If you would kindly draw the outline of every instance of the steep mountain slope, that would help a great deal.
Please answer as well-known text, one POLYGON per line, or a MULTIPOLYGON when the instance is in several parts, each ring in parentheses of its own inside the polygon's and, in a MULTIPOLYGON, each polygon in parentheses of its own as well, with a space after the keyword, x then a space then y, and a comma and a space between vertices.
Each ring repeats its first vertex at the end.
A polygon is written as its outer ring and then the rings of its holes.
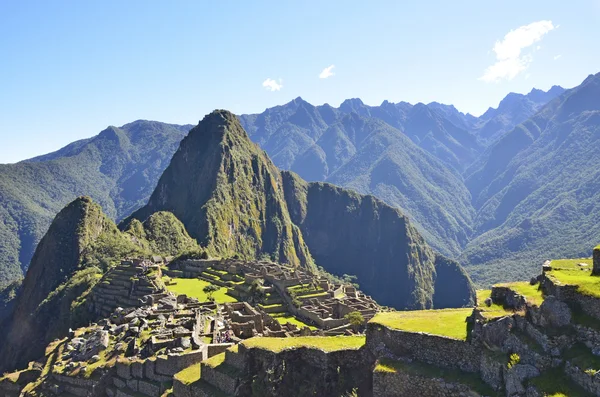
POLYGON ((526 122, 516 128, 490 149, 488 162, 480 172, 469 179, 466 184, 477 187, 476 203, 480 207, 475 222, 476 232, 479 236, 469 243, 465 256, 472 267, 491 261, 501 265, 512 263, 522 266, 525 261, 532 265, 525 266, 522 273, 529 271, 542 260, 548 257, 568 257, 589 255, 589 247, 594 246, 600 239, 600 226, 597 221, 600 210, 600 162, 596 149, 600 141, 600 74, 587 78, 580 86, 565 92, 526 122))
POLYGON ((366 136, 362 141, 360 148, 351 159, 328 178, 328 182, 353 189, 363 194, 372 194, 397 208, 407 215, 425 238, 435 249, 447 255, 456 256, 466 244, 471 233, 471 226, 475 215, 470 202, 471 198, 460 177, 441 162, 415 145, 411 140, 380 120, 363 119, 363 124, 360 129, 366 136))
POLYGON ((169 166, 162 175, 146 206, 135 212, 131 217, 143 221, 157 211, 169 210, 185 225, 192 236, 213 255, 226 256, 239 255, 243 257, 256 257, 266 253, 277 261, 312 267, 313 263, 299 231, 290 221, 281 186, 281 177, 278 170, 259 147, 252 143, 234 115, 225 111, 215 111, 202 120, 181 143, 169 166))
POLYGON ((137 121, 118 128, 111 126, 93 138, 72 143, 59 151, 16 164, 0 165, 0 289, 22 277, 22 273, 28 266, 36 246, 48 228, 52 219, 61 208, 80 195, 89 195, 101 204, 111 218, 120 220, 145 203, 161 174, 189 127, 146 121, 137 121))
MULTIPOLYGON (((157 211, 168 209, 179 219, 194 238, 213 255, 225 256, 238 255, 248 258, 268 255, 273 259, 314 269, 311 253, 324 269, 337 274, 356 273, 362 288, 383 304, 412 308, 432 307, 435 293, 436 255, 415 229, 399 211, 370 196, 363 196, 326 184, 310 184, 289 173, 281 174, 264 152, 252 143, 236 117, 227 111, 215 111, 203 119, 185 138, 159 182, 147 205, 134 213, 123 225, 136 220, 143 221, 157 211)), ((447 281, 458 287, 448 294, 440 290, 438 302, 468 304, 473 298, 472 284, 457 264, 456 278, 447 281)))
POLYGON ((362 289, 370 293, 379 303, 402 308, 456 307, 468 305, 472 302, 474 291, 470 280, 457 263, 443 262, 434 252, 400 211, 387 205, 371 196, 363 196, 326 183, 307 183, 293 173, 283 171, 283 176, 286 199, 291 212, 292 221, 299 226, 315 260, 329 271, 338 274, 349 273, 357 276, 362 289))
POLYGON ((100 206, 87 197, 81 197, 71 203, 58 213, 45 236, 41 240, 36 250, 16 301, 13 313, 0 332, 3 342, 0 346, 0 370, 10 367, 21 366, 30 360, 42 355, 45 345, 59 335, 64 335, 70 326, 83 325, 86 321, 88 314, 85 310, 77 309, 86 293, 96 282, 112 261, 130 255, 144 253, 141 249, 125 236, 120 233, 113 222, 104 215, 100 206))
POLYGON ((360 99, 350 99, 343 102, 338 110, 328 105, 315 107, 299 98, 285 105, 270 109, 259 115, 241 116, 240 119, 254 141, 273 156, 274 162, 283 169, 290 169, 308 181, 325 181, 355 189, 364 194, 374 194, 390 205, 399 206, 414 222, 419 231, 435 249, 449 256, 458 256, 470 234, 473 214, 470 195, 465 188, 459 172, 481 149, 474 136, 456 126, 423 104, 413 106, 403 102, 395 104, 386 101, 379 107, 366 106, 360 99), (293 143, 287 141, 282 152, 277 145, 287 140, 294 136, 293 143))

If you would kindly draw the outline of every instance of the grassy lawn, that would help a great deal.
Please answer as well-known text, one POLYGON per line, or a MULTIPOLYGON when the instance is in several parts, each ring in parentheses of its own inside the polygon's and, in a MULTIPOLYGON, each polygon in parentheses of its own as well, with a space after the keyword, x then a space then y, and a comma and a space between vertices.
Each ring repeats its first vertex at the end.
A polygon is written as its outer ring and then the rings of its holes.
POLYGON ((198 363, 190 366, 175 374, 174 377, 183 383, 188 385, 197 381, 200 379, 200 363, 198 363))
POLYGON ((277 320, 282 325, 288 322, 296 325, 300 328, 307 326, 312 330, 316 330, 317 328, 313 326, 308 325, 301 321, 295 318, 294 316, 287 312, 282 312, 284 313, 274 313, 270 315, 277 320))
MULTIPOLYGON (((208 298, 207 294, 203 292, 203 288, 210 284, 206 281, 198 279, 175 278, 171 280, 177 283, 176 284, 167 286, 167 289, 177 294, 184 294, 190 297, 195 297, 201 302, 207 302, 208 298)), ((217 303, 237 302, 237 299, 226 294, 228 288, 222 287, 212 295, 217 303)))
POLYGON ((449 337, 460 340, 465 340, 467 335, 467 329, 466 318, 471 315, 473 309, 467 308, 459 309, 423 310, 417 311, 389 312, 379 313, 368 322, 378 324, 394 329, 412 332, 425 332, 431 334, 449 337))
POLYGON ((478 307, 482 310, 482 315, 489 319, 501 317, 513 314, 512 311, 508 311, 504 309, 502 305, 491 303, 493 304, 489 307, 485 304, 485 300, 491 297, 491 290, 476 290, 477 298, 477 303, 478 307))
POLYGON ((350 349, 357 350, 365 344, 365 336, 332 336, 328 337, 316 336, 308 336, 306 337, 281 338, 267 337, 255 337, 241 342, 248 348, 263 348, 277 353, 287 349, 302 347, 321 349, 327 352, 350 349))
POLYGON ((441 378, 448 382, 460 383, 467 386, 480 395, 493 396, 501 395, 492 389, 475 374, 466 373, 459 370, 445 369, 422 363, 415 361, 411 363, 406 363, 384 358, 379 362, 375 368, 374 372, 395 373, 399 371, 410 374, 430 378, 441 378))
POLYGON ((498 286, 507 287, 521 295, 525 296, 528 302, 539 306, 543 302, 544 298, 543 299, 542 291, 538 289, 539 285, 531 285, 529 282, 523 281, 521 282, 516 282, 499 284, 495 285, 498 286))
POLYGON ((554 269, 546 274, 554 280, 566 285, 577 285, 580 293, 586 295, 600 298, 600 277, 595 276, 591 276, 593 259, 564 259, 562 260, 552 260, 552 267, 554 269), (577 265, 580 263, 585 263, 590 266, 585 267, 581 267, 577 265))

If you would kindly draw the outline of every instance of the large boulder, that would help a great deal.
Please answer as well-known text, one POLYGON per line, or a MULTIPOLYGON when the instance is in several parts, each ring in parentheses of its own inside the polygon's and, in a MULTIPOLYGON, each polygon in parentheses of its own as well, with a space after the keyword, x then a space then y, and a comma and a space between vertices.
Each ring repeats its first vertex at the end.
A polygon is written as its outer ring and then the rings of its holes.
POLYGON ((509 336, 512 330, 515 325, 515 320, 511 317, 507 316, 497 320, 491 321, 483 325, 482 330, 482 338, 483 342, 490 347, 494 346, 500 348, 504 345, 504 343, 509 336))
POLYGON ((505 380, 506 396, 523 396, 526 392, 523 382, 528 379, 539 376, 540 374, 539 370, 534 366, 526 364, 517 364, 506 370, 505 375, 505 380))
POLYGON ((553 296, 547 296, 540 307, 540 312, 539 325, 543 327, 549 326, 550 327, 561 327, 570 324, 571 320, 571 311, 567 304, 557 299, 553 296))

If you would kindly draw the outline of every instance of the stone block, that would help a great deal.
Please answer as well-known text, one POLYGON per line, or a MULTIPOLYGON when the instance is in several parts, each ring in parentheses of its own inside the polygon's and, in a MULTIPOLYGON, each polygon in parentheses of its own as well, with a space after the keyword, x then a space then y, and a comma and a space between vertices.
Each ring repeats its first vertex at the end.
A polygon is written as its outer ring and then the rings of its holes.
POLYGON ((146 381, 140 380, 138 384, 138 391, 143 394, 150 397, 160 397, 161 393, 161 390, 159 386, 150 382, 146 381))
POLYGON ((128 379, 126 383, 128 388, 134 391, 138 391, 138 380, 134 379, 130 379, 129 381, 128 379))
POLYGON ((131 367, 130 363, 116 362, 117 375, 120 377, 126 380, 131 379, 131 367))
POLYGON ((143 372, 143 363, 139 362, 133 362, 131 366, 131 373, 134 378, 142 379, 144 377, 143 372))
POLYGON ((118 388, 118 389, 122 389, 126 387, 126 382, 121 379, 117 377, 115 377, 114 376, 113 381, 114 386, 118 388))

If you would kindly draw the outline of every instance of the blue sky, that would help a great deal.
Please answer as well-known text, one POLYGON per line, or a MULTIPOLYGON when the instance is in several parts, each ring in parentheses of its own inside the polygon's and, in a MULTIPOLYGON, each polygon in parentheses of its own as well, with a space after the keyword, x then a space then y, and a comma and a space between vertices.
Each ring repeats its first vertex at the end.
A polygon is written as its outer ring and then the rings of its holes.
POLYGON ((589 74, 599 72, 600 0, 562 1, 327 1, 230 1, 226 2, 182 1, 23 1, 0 1, 0 163, 13 162, 55 150, 72 141, 97 134, 108 125, 121 125, 140 118, 176 123, 195 123, 214 108, 225 108, 237 113, 255 113, 300 96, 314 104, 329 103, 337 107, 345 98, 360 97, 366 104, 379 105, 383 100, 452 103, 460 110, 478 115, 501 100, 509 91, 526 93, 533 87, 547 89, 555 83, 569 88, 578 84, 589 74))

